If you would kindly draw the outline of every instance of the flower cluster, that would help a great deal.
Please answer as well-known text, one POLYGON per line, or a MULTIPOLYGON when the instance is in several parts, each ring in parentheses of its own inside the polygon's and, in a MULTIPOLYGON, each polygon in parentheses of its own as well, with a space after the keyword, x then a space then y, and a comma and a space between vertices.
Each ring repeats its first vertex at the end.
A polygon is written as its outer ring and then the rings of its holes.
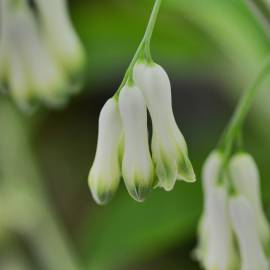
POLYGON ((223 156, 220 152, 216 151, 210 155, 205 164, 203 172, 203 187, 205 196, 204 211, 199 228, 199 245, 195 253, 196 256, 206 270, 253 270, 257 269, 264 270, 270 270, 269 260, 270 256, 270 229, 267 220, 263 211, 260 195, 259 175, 257 167, 252 157, 246 153, 236 153, 230 160, 226 170, 226 179, 221 179, 220 171, 223 165, 223 156))
POLYGON ((20 107, 25 110, 32 108, 36 101, 41 101, 49 105, 55 106, 63 104, 67 99, 68 95, 74 94, 78 88, 78 77, 81 73, 85 61, 84 54, 81 44, 77 36, 69 19, 65 0, 36 0, 32 1, 22 0, 1 0, 0 7, 0 87, 8 90, 13 98, 20 107))
POLYGON ((122 176, 129 193, 135 200, 142 202, 153 186, 161 187, 168 191, 172 189, 177 179, 191 182, 195 182, 195 175, 188 154, 186 142, 177 125, 172 111, 171 90, 170 82, 166 73, 162 67, 154 63, 147 63, 139 61, 134 67, 132 76, 132 80, 128 80, 116 96, 108 100, 101 111, 99 121, 99 130, 97 147, 95 159, 89 174, 89 185, 94 198, 99 204, 103 204, 107 202, 115 192, 122 176), (151 152, 149 148, 147 120, 147 108, 149 111, 152 122, 152 135, 151 152))

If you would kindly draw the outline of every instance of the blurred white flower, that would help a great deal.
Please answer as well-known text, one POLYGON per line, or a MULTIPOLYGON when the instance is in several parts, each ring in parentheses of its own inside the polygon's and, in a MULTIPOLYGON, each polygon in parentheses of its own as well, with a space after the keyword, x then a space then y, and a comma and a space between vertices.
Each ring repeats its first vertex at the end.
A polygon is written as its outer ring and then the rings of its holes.
POLYGON ((241 259, 241 270, 269 270, 270 268, 269 262, 264 252, 263 248, 257 228, 256 220, 253 211, 251 203, 247 198, 242 195, 236 195, 230 199, 229 207, 232 224, 236 236, 240 251, 241 259))
POLYGON ((39 11, 45 38, 54 56, 63 66, 63 68, 69 72, 71 72, 72 76, 76 76, 80 73, 85 60, 84 50, 70 20, 68 13, 67 7, 66 0, 35 0, 35 2, 39 11))
MULTIPOLYGON (((29 1, 23 0, 12 1, 6 0, 1 0, 1 14, 0 47, 0 58, 1 62, 0 71, 0 85, 5 85, 20 107, 24 109, 31 109, 36 101, 41 101, 49 105, 56 106, 64 104, 72 91, 71 79, 79 73, 79 65, 82 69, 83 63, 83 50, 78 44, 77 49, 77 54, 81 56, 79 61, 76 60, 71 50, 66 48, 71 46, 72 41, 71 37, 68 44, 67 39, 62 44, 62 54, 65 54, 65 61, 70 67, 77 66, 72 72, 67 68, 59 57, 57 57, 49 43, 43 22, 44 20, 38 17, 45 13, 45 9, 49 8, 49 1, 34 1, 39 11, 34 11, 29 5, 29 1), (41 2, 44 2, 42 7, 41 2), (68 55, 67 51, 71 52, 68 55)), ((60 22, 50 26, 53 30, 58 32, 58 39, 69 34, 69 30, 70 22, 58 19, 62 22, 61 26, 66 23, 69 25, 65 28, 59 28, 60 22)), ((66 14, 66 9, 65 4, 57 5, 58 0, 54 2, 59 13, 66 14)), ((55 12, 54 8, 50 5, 52 20, 53 22, 55 12)), ((76 40, 79 45, 78 39, 76 40)))
POLYGON ((186 142, 177 125, 172 111, 171 92, 171 88, 169 79, 166 73, 162 67, 153 63, 151 64, 137 63, 134 68, 134 79, 135 83, 141 90, 145 98, 147 107, 148 107, 152 121, 153 130, 152 143, 152 153, 158 179, 158 185, 168 191, 173 189, 176 179, 181 179, 188 182, 195 182, 195 175, 190 161, 188 157, 186 142))
POLYGON ((215 149, 208 157, 204 164, 202 172, 202 176, 203 182, 202 180, 204 194, 208 194, 211 190, 217 186, 219 179, 220 175, 220 171, 223 161, 223 157, 222 153, 216 150, 215 149))
POLYGON ((131 86, 125 85, 120 93, 119 102, 120 111, 123 124, 124 136, 124 149, 122 167, 122 174, 128 191, 133 198, 138 201, 143 201, 145 197, 152 187, 154 178, 154 171, 148 143, 147 116, 147 110, 143 96, 140 90, 135 86, 131 86))
POLYGON ((38 25, 28 5, 18 7, 10 7, 7 17, 8 17, 8 44, 9 48, 8 61, 8 71, 7 75, 11 89, 11 95, 13 95, 18 103, 30 101, 35 98, 38 97, 49 103, 58 103, 64 97, 66 84, 64 74, 53 58, 43 42, 39 32, 38 25))
POLYGON ((240 153, 233 156, 231 160, 229 165, 230 175, 236 193, 244 196, 248 200, 254 216, 253 220, 254 219, 258 233, 266 251, 270 256, 270 228, 266 217, 263 210, 261 198, 260 181, 259 172, 253 157, 246 153, 240 153))
POLYGON ((227 168, 221 176, 221 170, 224 163, 222 152, 213 151, 205 163, 203 170, 203 184, 205 200, 203 215, 199 227, 199 244, 195 253, 196 257, 201 263, 206 270, 258 270, 269 270, 270 268, 268 257, 270 245, 269 236, 269 226, 265 215, 263 211, 260 194, 259 173, 254 160, 248 153, 240 153, 236 154, 230 159, 227 168))
POLYGON ((222 162, 222 155, 217 152, 213 152, 207 160, 204 166, 203 173, 203 184, 205 193, 204 206, 204 210, 199 227, 199 243, 195 253, 196 258, 206 270, 238 270, 238 261, 237 250, 234 241, 233 234, 228 211, 228 196, 226 188, 221 184, 219 184, 219 172, 222 162))
POLYGON ((95 158, 92 167, 90 171, 88 180, 91 191, 94 198, 96 202, 100 204, 104 204, 108 202, 117 189, 121 176, 120 159, 120 155, 122 132, 122 125, 118 105, 115 99, 111 98, 105 104, 101 111, 99 119, 99 123, 98 140, 95 158))

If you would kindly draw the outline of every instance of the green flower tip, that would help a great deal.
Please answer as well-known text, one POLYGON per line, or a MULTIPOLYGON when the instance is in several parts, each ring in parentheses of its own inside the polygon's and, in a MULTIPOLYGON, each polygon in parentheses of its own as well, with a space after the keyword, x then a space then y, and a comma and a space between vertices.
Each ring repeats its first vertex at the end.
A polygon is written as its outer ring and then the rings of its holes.
POLYGON ((144 202, 145 199, 150 192, 151 188, 151 186, 147 185, 138 184, 134 183, 136 184, 132 187, 127 189, 131 197, 138 202, 144 202))
POLYGON ((96 193, 93 193, 92 191, 92 195, 96 203, 100 205, 105 205, 110 202, 114 194, 114 192, 111 192, 107 190, 106 191, 104 190, 100 190, 96 193))
POLYGON ((112 185, 106 185, 107 181, 96 180, 92 177, 91 173, 91 171, 88 179, 88 183, 92 196, 97 204, 102 205, 104 205, 108 203, 112 198, 116 191, 118 185, 115 186, 111 184, 112 185))
POLYGON ((192 183, 196 182, 196 176, 194 172, 193 167, 190 161, 187 157, 184 157, 183 161, 179 163, 178 169, 179 175, 180 180, 184 180, 186 182, 192 183))

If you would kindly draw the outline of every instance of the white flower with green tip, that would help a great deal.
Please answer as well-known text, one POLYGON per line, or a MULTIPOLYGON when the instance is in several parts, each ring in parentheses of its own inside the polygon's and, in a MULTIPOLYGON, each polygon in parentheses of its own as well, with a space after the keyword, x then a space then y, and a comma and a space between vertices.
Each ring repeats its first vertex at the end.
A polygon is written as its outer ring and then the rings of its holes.
POLYGON ((106 102, 101 111, 99 119, 99 123, 98 140, 95 158, 89 174, 88 182, 93 196, 96 202, 100 204, 104 204, 108 202, 116 191, 118 187, 121 176, 120 153, 122 137, 122 126, 121 119, 117 103, 115 99, 111 98, 106 102))
POLYGON ((218 184, 219 171, 222 163, 222 155, 217 152, 213 152, 207 160, 204 166, 203 173, 203 182, 205 193, 204 209, 199 228, 199 243, 195 252, 195 256, 206 270, 238 270, 238 261, 237 250, 234 241, 232 227, 231 227, 228 209, 228 196, 226 188, 220 184, 218 184))
POLYGON ((241 270, 269 270, 270 268, 269 262, 264 252, 263 248, 257 228, 256 219, 254 218, 253 207, 248 199, 242 195, 235 195, 230 200, 229 206, 232 225, 238 241, 240 251, 241 259, 241 270))
POLYGON ((188 156, 187 146, 184 138, 177 126, 172 110, 171 91, 170 81, 165 71, 159 65, 152 63, 150 51, 150 42, 154 27, 161 4, 161 0, 156 0, 144 35, 133 58, 126 71, 122 82, 115 96, 119 103, 119 108, 122 121, 124 138, 122 162, 122 175, 129 193, 136 201, 143 201, 147 194, 154 185, 162 187, 167 191, 172 190, 177 179, 193 183, 196 179, 192 166, 188 156), (149 110, 152 121, 153 133, 151 146, 152 154, 152 158, 149 148, 147 122, 147 107, 149 110))
POLYGON ((123 125, 124 135, 124 146, 122 166, 122 174, 128 191, 133 198, 138 201, 143 201, 152 187, 154 178, 154 171, 148 143, 147 116, 147 110, 143 96, 140 90, 135 86, 130 86, 126 85, 121 90, 119 97, 119 106, 123 125))
POLYGON ((169 79, 166 73, 162 67, 153 63, 151 64, 137 63, 134 68, 134 80, 136 85, 141 89, 146 101, 147 106, 151 116, 153 129, 152 146, 152 151, 153 159, 156 169, 156 173, 158 177, 158 185, 168 191, 173 189, 176 180, 181 179, 188 182, 195 182, 195 175, 190 160, 189 161, 186 142, 177 125, 172 111, 171 88, 169 79))
POLYGON ((253 212, 254 216, 254 220, 256 224, 257 230, 260 236, 260 238, 269 257, 270 255, 270 228, 266 217, 264 213, 261 199, 260 180, 259 172, 256 164, 252 156, 246 153, 240 153, 235 155, 234 155, 230 161, 229 167, 230 175, 235 191, 239 194, 243 195, 249 202, 253 212))

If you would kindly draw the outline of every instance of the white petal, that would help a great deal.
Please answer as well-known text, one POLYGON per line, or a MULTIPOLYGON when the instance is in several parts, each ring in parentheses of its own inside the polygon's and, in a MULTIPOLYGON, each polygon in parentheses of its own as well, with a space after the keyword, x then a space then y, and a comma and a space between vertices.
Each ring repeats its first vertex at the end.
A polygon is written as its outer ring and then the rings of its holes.
POLYGON ((247 199, 248 199, 253 210, 255 217, 256 226, 259 234, 263 242, 265 247, 270 251, 270 231, 268 222, 263 210, 261 199, 260 182, 260 178, 258 169, 254 160, 249 154, 241 153, 234 156, 231 160, 229 165, 231 177, 235 188, 237 192, 242 195, 247 199))
POLYGON ((228 196, 226 190, 221 186, 210 189, 205 199, 205 208, 201 226, 200 237, 199 250, 196 251, 198 258, 206 270, 238 270, 237 266, 238 260, 235 246, 234 245, 233 235, 228 212, 228 196))
POLYGON ((111 97, 105 104, 101 111, 99 121, 99 128, 97 148, 94 162, 89 174, 89 185, 93 196, 97 203, 102 204, 107 203, 115 192, 119 184, 121 173, 119 157, 120 155, 120 148, 122 133, 122 125, 119 111, 117 102, 111 97))
POLYGON ((223 158, 222 153, 216 150, 211 153, 207 159, 204 164, 203 169, 202 175, 204 192, 205 196, 207 196, 207 193, 218 184, 219 180, 219 176, 223 160, 223 158))
MULTIPOLYGON (((183 136, 179 130, 175 121, 172 109, 171 94, 171 88, 170 81, 167 74, 163 68, 159 65, 155 64, 148 66, 144 64, 136 64, 134 68, 134 78, 135 82, 142 91, 146 100, 147 106, 151 115, 154 127, 161 132, 166 125, 174 133, 173 135, 178 142, 181 146, 182 150, 187 154, 187 146, 185 140, 183 136)), ((167 137, 166 132, 163 136, 167 137)))
POLYGON ((260 240, 259 236, 256 229, 256 224, 253 213, 251 205, 245 197, 240 195, 230 199, 230 214, 233 227, 239 244, 241 256, 241 270, 269 270, 269 264, 263 250, 260 240))
POLYGON ((51 49, 54 53, 54 55, 64 66, 68 70, 75 71, 79 71, 84 61, 84 55, 82 47, 77 35, 75 31, 69 18, 66 1, 64 0, 36 0, 37 7, 38 7, 41 18, 45 32, 46 38, 51 49))
POLYGON ((131 196, 138 201, 142 201, 150 190, 153 183, 153 166, 150 154, 148 142, 147 117, 147 110, 143 96, 140 90, 134 86, 126 86, 120 91, 119 102, 120 112, 123 123, 124 135, 124 151, 122 169, 122 173, 128 190, 131 196))
POLYGON ((159 181, 159 185, 168 190, 172 189, 177 178, 190 182, 196 181, 193 169, 187 155, 187 148, 185 140, 182 134, 178 128, 172 111, 171 94, 171 88, 169 79, 163 68, 157 64, 147 65, 138 63, 134 66, 134 78, 135 82, 142 91, 151 116, 153 128, 152 151, 159 181))
POLYGON ((37 95, 46 101, 51 104, 57 103, 62 101, 67 93, 64 92, 66 85, 64 75, 51 56, 43 41, 38 28, 38 24, 32 14, 28 7, 22 7, 24 8, 15 9, 10 12, 9 21, 9 42, 14 44, 16 47, 27 67, 25 71, 26 72, 30 87, 35 91, 37 95))
POLYGON ((11 52, 9 58, 9 62, 8 77, 10 90, 11 94, 20 108, 24 110, 28 110, 32 108, 30 106, 31 104, 31 100, 33 96, 33 91, 32 93, 28 83, 27 78, 25 71, 25 66, 20 56, 16 50, 12 50, 12 54, 11 52))

